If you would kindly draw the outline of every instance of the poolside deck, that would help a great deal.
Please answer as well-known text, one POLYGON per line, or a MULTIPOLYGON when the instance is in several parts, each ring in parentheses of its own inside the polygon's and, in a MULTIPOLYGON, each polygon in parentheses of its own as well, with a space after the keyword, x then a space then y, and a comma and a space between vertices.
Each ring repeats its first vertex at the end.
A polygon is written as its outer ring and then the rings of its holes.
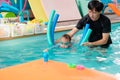
MULTIPOLYGON (((57 33, 59 31, 70 30, 75 27, 77 23, 79 20, 69 20, 71 21, 66 21, 58 22, 56 27, 55 30, 57 33)), ((115 15, 117 14, 111 13, 113 14, 105 14, 106 16, 110 18, 111 22, 111 23, 115 23, 120 22, 120 16, 115 15)), ((43 33, 46 33, 46 27, 44 31, 43 33)))
POLYGON ((52 61, 48 61, 47 63, 43 62, 42 58, 41 60, 38 60, 22 64, 6 68, 0 69, 0 80, 116 80, 112 75, 105 73, 94 70, 88 69, 86 68, 82 70, 79 70, 75 68, 71 68, 67 66, 68 65, 63 63, 52 61))
MULTIPOLYGON (((56 32, 61 31, 70 30, 75 27, 77 23, 79 20, 72 20, 70 21, 66 21, 58 22, 56 27, 55 30, 56 32)), ((120 16, 118 16, 115 14, 104 14, 109 17, 112 23, 120 22, 120 16)), ((13 39, 17 38, 26 37, 32 36, 39 35, 39 34, 30 34, 32 35, 27 35, 14 37, 10 37, 0 38, 0 41, 5 40, 13 39)), ((41 33, 40 34, 45 34, 47 29, 45 28, 43 32, 41 33)))
MULTIPOLYGON (((65 21, 59 22, 57 24, 56 31, 70 30, 71 29, 76 26, 76 25, 79 20, 73 20, 69 21, 65 21)), ((117 15, 113 13, 114 14, 105 14, 106 16, 110 18, 112 24, 113 23, 120 22, 120 16, 117 16, 117 15)), ((45 31, 46 33, 46 30, 45 31)))

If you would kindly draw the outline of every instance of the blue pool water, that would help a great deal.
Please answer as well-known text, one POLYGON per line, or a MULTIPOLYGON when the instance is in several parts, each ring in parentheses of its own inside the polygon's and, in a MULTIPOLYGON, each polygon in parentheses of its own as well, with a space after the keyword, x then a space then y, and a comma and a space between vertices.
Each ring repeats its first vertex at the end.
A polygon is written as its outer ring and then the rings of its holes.
MULTIPOLYGON (((81 35, 82 31, 80 31, 74 36, 73 41, 74 43, 72 47, 68 49, 64 49, 56 47, 57 48, 51 49, 50 48, 49 55, 49 59, 52 60, 67 63, 65 64, 73 63, 71 64, 83 65, 88 68, 94 69, 105 72, 112 74, 120 73, 120 48, 119 50, 120 44, 120 23, 115 23, 117 24, 112 24, 112 30, 111 35, 113 42, 113 44, 106 50, 102 50, 99 48, 91 49, 87 47, 78 46, 79 38, 82 34, 81 35)), ((40 59, 42 58, 43 50, 47 48, 48 48, 47 40, 47 36, 45 35, 37 35, 39 36, 35 36, 29 37, 16 39, 3 41, 0 41, 0 68, 3 68, 19 64, 27 62, 34 60, 40 59)), ((55 37, 56 39, 61 36, 68 31, 63 31, 65 32, 61 32, 55 33, 55 37)))

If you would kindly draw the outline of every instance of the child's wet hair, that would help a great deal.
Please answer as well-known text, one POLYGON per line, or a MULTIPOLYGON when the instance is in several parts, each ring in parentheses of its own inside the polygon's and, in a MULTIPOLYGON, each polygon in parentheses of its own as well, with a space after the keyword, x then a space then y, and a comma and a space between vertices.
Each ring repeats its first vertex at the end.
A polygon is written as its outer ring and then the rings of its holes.
POLYGON ((71 37, 67 34, 65 34, 61 37, 64 37, 70 41, 71 41, 71 37))

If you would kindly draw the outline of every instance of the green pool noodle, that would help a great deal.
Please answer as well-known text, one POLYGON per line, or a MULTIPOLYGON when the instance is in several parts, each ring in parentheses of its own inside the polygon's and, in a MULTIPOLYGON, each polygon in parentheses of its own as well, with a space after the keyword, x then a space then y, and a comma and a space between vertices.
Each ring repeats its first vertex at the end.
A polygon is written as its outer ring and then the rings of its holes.
POLYGON ((89 38, 92 31, 93 30, 89 29, 88 30, 81 44, 81 45, 89 39, 87 38, 89 38))

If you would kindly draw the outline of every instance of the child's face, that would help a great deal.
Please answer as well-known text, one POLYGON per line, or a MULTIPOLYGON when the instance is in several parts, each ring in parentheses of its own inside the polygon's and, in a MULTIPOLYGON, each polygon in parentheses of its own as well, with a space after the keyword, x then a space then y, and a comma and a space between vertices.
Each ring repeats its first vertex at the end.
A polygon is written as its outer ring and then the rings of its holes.
POLYGON ((67 39, 64 37, 63 36, 61 40, 62 44, 66 44, 66 43, 70 42, 69 39, 67 39))
POLYGON ((70 43, 70 40, 65 38, 66 37, 62 37, 61 39, 61 43, 60 47, 64 48, 68 48, 70 43))

